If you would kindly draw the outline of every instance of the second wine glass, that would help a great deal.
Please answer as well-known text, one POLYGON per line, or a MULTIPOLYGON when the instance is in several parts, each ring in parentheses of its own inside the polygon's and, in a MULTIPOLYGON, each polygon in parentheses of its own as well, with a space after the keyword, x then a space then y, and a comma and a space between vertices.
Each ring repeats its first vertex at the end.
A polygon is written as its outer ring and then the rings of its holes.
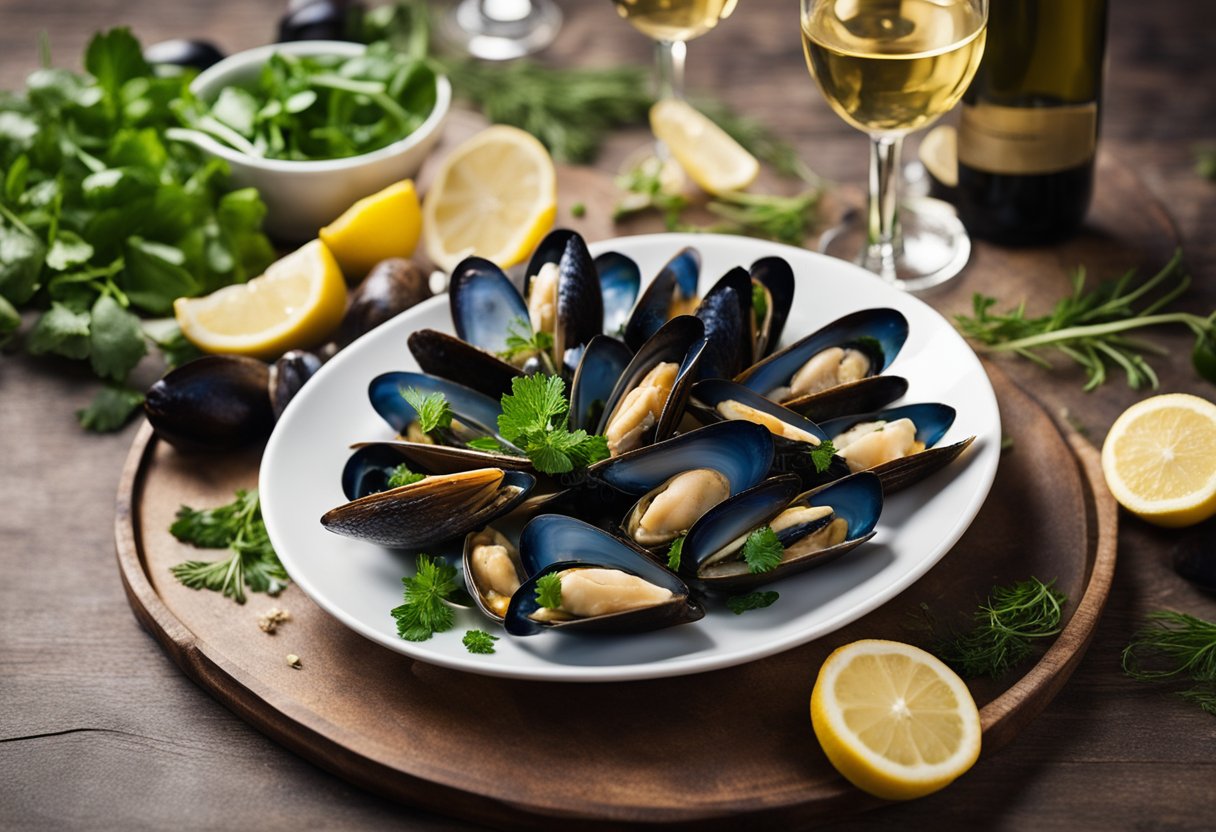
POLYGON ((869 199, 865 220, 824 234, 823 251, 855 261, 900 287, 916 291, 938 285, 961 271, 971 248, 966 232, 949 206, 927 199, 919 211, 905 211, 901 219, 897 198, 900 151, 905 134, 932 123, 957 103, 973 77, 983 54, 989 0, 801 0, 802 39, 808 67, 830 105, 847 123, 868 134, 871 140, 869 199))
POLYGON ((619 15, 641 32, 657 42, 658 58, 658 97, 683 99, 684 95, 684 68, 686 56, 686 42, 706 33, 732 12, 738 0, 612 0, 619 15))

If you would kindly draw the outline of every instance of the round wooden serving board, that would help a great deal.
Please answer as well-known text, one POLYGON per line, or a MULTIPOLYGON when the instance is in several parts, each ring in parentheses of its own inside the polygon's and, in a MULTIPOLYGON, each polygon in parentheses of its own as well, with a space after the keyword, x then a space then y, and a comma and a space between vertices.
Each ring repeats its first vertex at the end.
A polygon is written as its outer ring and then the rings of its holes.
POLYGON ((1103 484, 1096 450, 1077 435, 1065 437, 1044 410, 1000 373, 990 368, 1012 448, 1004 454, 993 490, 975 522, 957 546, 921 580, 884 607, 826 638, 755 663, 689 677, 615 684, 564 684, 515 681, 455 672, 417 662, 366 641, 321 611, 294 585, 275 599, 253 593, 243 608, 214 592, 186 590, 168 572, 173 563, 214 556, 179 543, 167 531, 180 504, 206 508, 230 501, 234 489, 256 487, 260 450, 230 455, 187 456, 156 440, 145 423, 128 457, 118 496, 116 527, 118 562, 135 615, 188 675, 241 717, 294 751, 353 783, 403 801, 497 827, 609 828, 631 820, 707 829, 752 824, 793 829, 878 804, 839 777, 822 754, 811 730, 807 704, 818 668, 829 651, 853 639, 879 637, 927 645, 922 604, 941 625, 960 627, 993 585, 1029 578, 1052 579, 1068 597, 1066 628, 1035 662, 998 681, 980 680, 970 686, 982 713, 985 755, 1003 746, 1054 697, 1079 662, 1107 598, 1116 556, 1116 506, 1103 484), (293 619, 272 636, 259 631, 256 618, 274 605, 289 611, 293 619), (300 656, 300 670, 285 664, 289 652, 300 656))

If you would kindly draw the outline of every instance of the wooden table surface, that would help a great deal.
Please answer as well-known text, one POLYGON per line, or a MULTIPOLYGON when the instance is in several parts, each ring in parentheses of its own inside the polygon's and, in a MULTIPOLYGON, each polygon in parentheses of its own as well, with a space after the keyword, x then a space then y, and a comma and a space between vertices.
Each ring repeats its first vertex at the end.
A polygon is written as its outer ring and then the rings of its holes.
MULTIPOLYGON (((113 556, 114 489, 135 427, 107 437, 81 433, 72 414, 92 397, 97 385, 81 368, 56 360, 6 355, 0 362, 0 684, 0 829, 193 829, 467 829, 468 824, 398 806, 353 787, 273 744, 188 681, 138 626, 123 595, 113 556)), ((941 794, 840 822, 839 829, 924 825, 945 828, 1072 830, 1096 828, 1211 829, 1216 802, 1216 720, 1156 686, 1129 681, 1120 671, 1119 654, 1147 610, 1169 607, 1216 619, 1216 602, 1174 576, 1169 552, 1187 533, 1216 538, 1216 523, 1185 533, 1160 531, 1124 517, 1114 589, 1093 645, 1063 694, 1015 741, 941 794)), ((1194 175, 1192 147, 1216 136, 1216 53, 1209 5, 1193 0, 1113 1, 1102 146, 1136 171, 1176 222, 1195 283, 1182 305, 1195 311, 1216 309, 1216 185, 1194 175)), ((778 129, 816 170, 840 182, 859 183, 865 171, 864 141, 830 112, 807 76, 793 27, 794 3, 744 0, 730 21, 690 47, 689 86, 713 92, 778 129)), ((0 88, 15 88, 37 61, 37 32, 48 31, 58 64, 75 65, 92 30, 128 23, 145 42, 178 36, 205 37, 234 52, 269 40, 282 2, 267 0, 161 3, 154 0, 0 0, 0 88)), ((546 59, 560 66, 650 61, 649 44, 616 19, 607 0, 565 1, 566 25, 546 59)), ((1017 377, 1053 411, 1067 406, 1099 443, 1116 415, 1142 395, 1116 384, 1083 395, 1077 374, 1017 371, 1017 377)), ((1189 336, 1177 333, 1158 337, 1174 354, 1159 361, 1163 389, 1216 397, 1216 389, 1198 382, 1188 369, 1189 336)), ((643 134, 615 136, 599 163, 611 170, 643 134)), ((147 361, 135 381, 149 384, 159 368, 147 361)), ((1012 280, 1005 301, 1021 299, 1012 280)))

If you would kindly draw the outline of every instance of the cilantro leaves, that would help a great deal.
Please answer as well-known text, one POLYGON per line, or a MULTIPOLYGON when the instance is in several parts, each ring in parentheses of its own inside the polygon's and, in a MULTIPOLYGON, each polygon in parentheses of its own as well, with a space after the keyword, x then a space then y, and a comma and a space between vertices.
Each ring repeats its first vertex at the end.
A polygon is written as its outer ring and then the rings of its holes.
POLYGON ((521 355, 536 353, 547 354, 553 347, 553 334, 543 331, 533 331, 529 321, 521 317, 515 317, 507 326, 506 348, 497 354, 502 359, 509 362, 521 355))
POLYGON ((535 587, 535 595, 537 603, 542 607, 549 609, 558 609, 561 605, 561 580, 558 573, 553 572, 540 577, 537 581, 535 587))
POLYGON ((504 395, 501 400, 502 413, 498 420, 499 433, 508 441, 525 451, 538 470, 546 474, 565 473, 577 467, 584 467, 609 456, 607 442, 603 436, 589 435, 583 430, 570 431, 566 428, 569 405, 565 397, 565 383, 560 376, 536 375, 512 379, 512 393, 504 395))
POLYGON ((824 473, 830 468, 832 459, 837 452, 837 450, 831 440, 824 440, 817 446, 811 447, 808 452, 815 467, 817 473, 824 473))
POLYGON ((387 486, 391 489, 413 484, 424 479, 426 475, 411 471, 406 463, 401 463, 394 468, 390 473, 387 480, 387 486))
POLYGON ((494 644, 499 638, 479 629, 467 630, 462 639, 462 642, 468 652, 472 654, 492 654, 496 652, 494 644))
POLYGON ((409 641, 426 641, 434 634, 450 630, 454 624, 454 610, 444 602, 458 587, 455 567, 424 554, 418 556, 416 575, 402 578, 404 586, 404 603, 390 611, 396 620, 399 637, 409 641))
POLYGON ((779 593, 775 591, 760 591, 737 596, 730 596, 726 602, 728 608, 737 615, 753 610, 767 608, 777 601, 779 597, 779 593))
POLYGON ((751 573, 761 573, 771 571, 781 562, 784 550, 782 543, 771 527, 766 525, 751 532, 744 545, 742 555, 751 573))
POLYGON ((444 394, 437 391, 424 395, 414 387, 402 389, 401 394, 416 413, 420 429, 428 435, 437 430, 445 430, 451 427, 453 414, 444 394))
POLYGON ((257 490, 238 490, 232 503, 210 509, 196 510, 182 505, 169 532, 179 540, 201 548, 228 548, 232 554, 228 559, 212 561, 188 561, 171 567, 172 574, 184 585, 190 588, 217 591, 241 604, 245 602, 245 586, 253 591, 276 595, 286 587, 289 578, 272 547, 262 518, 257 490))
POLYGON ((682 556, 682 548, 687 536, 681 536, 672 541, 669 548, 667 559, 667 565, 670 570, 677 571, 680 569, 682 556))

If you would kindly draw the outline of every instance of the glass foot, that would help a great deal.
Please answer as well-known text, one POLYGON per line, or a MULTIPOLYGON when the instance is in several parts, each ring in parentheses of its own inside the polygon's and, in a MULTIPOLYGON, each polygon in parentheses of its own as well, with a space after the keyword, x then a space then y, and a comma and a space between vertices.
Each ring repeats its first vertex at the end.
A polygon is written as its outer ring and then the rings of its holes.
POLYGON ((899 214, 900 226, 896 244, 891 252, 867 251, 865 213, 860 209, 849 210, 839 225, 825 232, 820 239, 819 250, 826 254, 856 263, 898 287, 913 292, 924 291, 940 285, 958 275, 967 264, 971 250, 971 242, 953 207, 943 201, 927 198, 915 198, 901 204, 899 214))
POLYGON ((461 0, 444 18, 442 32, 445 38, 475 57, 487 60, 507 60, 517 58, 539 51, 553 42, 560 28, 562 16, 560 10, 552 0, 461 0))

